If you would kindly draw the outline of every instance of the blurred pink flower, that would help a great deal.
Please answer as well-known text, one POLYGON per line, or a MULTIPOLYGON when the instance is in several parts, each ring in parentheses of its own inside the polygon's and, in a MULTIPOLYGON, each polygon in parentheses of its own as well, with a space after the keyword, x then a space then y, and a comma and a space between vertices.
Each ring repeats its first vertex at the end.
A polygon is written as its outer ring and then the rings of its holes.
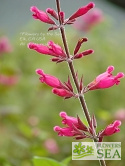
POLYGON ((0 55, 3 53, 8 53, 12 51, 12 47, 7 37, 1 37, 0 40, 0 55))
POLYGON ((18 81, 18 77, 13 75, 12 76, 8 76, 6 75, 0 74, 0 84, 3 85, 10 86, 15 85, 18 81))
POLYGON ((115 118, 119 119, 117 120, 125 121, 125 109, 122 109, 118 110, 115 114, 115 118))
POLYGON ((104 18, 103 14, 101 10, 97 8, 95 8, 93 9, 86 14, 84 15, 74 22, 74 25, 73 23, 74 28, 80 31, 88 31, 94 26, 100 23, 104 20, 104 18))
POLYGON ((32 135, 35 137, 39 137, 39 136, 41 133, 41 129, 37 127, 33 127, 32 130, 32 135))
POLYGON ((53 138, 48 138, 50 139, 47 139, 44 143, 45 148, 47 149, 49 153, 55 154, 59 152, 59 148, 56 142, 53 138))

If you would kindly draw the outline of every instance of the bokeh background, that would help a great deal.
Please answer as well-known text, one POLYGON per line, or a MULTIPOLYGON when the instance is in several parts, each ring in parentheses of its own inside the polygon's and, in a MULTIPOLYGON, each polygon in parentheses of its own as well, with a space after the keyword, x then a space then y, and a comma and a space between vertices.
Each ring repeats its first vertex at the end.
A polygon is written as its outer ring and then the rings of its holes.
MULTIPOLYGON (((36 68, 42 68, 47 73, 54 75, 63 81, 66 81, 69 71, 66 63, 55 64, 51 62, 49 56, 41 55, 27 48, 27 44, 30 42, 41 43, 46 44, 48 40, 52 40, 62 46, 59 30, 48 33, 47 30, 49 26, 32 19, 32 15, 29 9, 33 5, 43 10, 50 7, 55 9, 55 0, 33 0, 25 1, 6 0, 4 1, 0 0, 0 38, 3 38, 8 47, 5 52, 0 52, 0 166, 33 166, 32 159, 35 156, 49 157, 56 160, 61 161, 65 158, 71 156, 71 143, 75 140, 72 138, 60 137, 52 130, 55 125, 61 125, 61 119, 59 116, 59 112, 63 110, 67 112, 71 116, 79 115, 86 125, 86 121, 84 116, 82 113, 80 105, 77 99, 64 100, 51 93, 51 88, 45 85, 40 83, 38 77, 35 73, 36 68)), ((102 11, 102 21, 93 25, 87 30, 80 30, 72 26, 67 26, 66 29, 67 37, 71 54, 79 38, 84 37, 88 37, 88 42, 84 44, 81 50, 90 49, 94 49, 95 53, 82 59, 74 61, 75 66, 79 73, 79 76, 84 75, 84 84, 86 85, 94 79, 99 74, 105 71, 109 65, 115 65, 114 75, 121 71, 125 73, 125 12, 123 0, 110 2, 102 0, 94 0, 97 8, 102 11)), ((124 154, 125 150, 125 81, 123 78, 119 86, 115 86, 109 89, 93 91, 86 94, 85 96, 91 115, 95 114, 98 124, 98 131, 102 129, 116 119, 122 120, 121 132, 112 136, 104 138, 104 141, 117 142, 122 142, 122 161, 108 161, 106 162, 108 166, 124 166, 125 158, 124 154)), ((63 1, 61 0, 62 10, 66 12, 66 17, 70 16, 75 10, 89 2, 88 0, 71 0, 63 1)), ((68 166, 74 166, 91 165, 95 166, 99 165, 97 161, 71 161, 68 166)))

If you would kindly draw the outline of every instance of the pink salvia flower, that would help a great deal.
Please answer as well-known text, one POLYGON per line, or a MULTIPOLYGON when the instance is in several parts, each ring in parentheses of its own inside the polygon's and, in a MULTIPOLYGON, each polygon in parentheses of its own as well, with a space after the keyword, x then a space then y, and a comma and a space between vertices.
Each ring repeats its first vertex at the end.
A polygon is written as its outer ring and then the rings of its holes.
POLYGON ((42 44, 30 43, 28 44, 28 48, 31 49, 32 49, 42 54, 49 55, 57 57, 61 57, 62 58, 66 57, 66 55, 61 47, 53 42, 54 41, 49 41, 47 46, 42 44))
POLYGON ((60 112, 59 116, 60 114, 60 118, 61 116, 63 118, 62 123, 62 124, 67 125, 70 127, 72 127, 73 124, 74 126, 78 127, 78 122, 77 118, 73 117, 67 115, 66 112, 60 112))
POLYGON ((32 42, 28 44, 28 48, 31 49, 32 49, 42 54, 49 55, 56 56, 56 54, 49 50, 49 47, 42 44, 39 44, 33 43, 32 42))
POLYGON ((8 53, 12 51, 12 46, 11 46, 9 41, 7 37, 1 37, 0 40, 0 55, 4 53, 8 53))
POLYGON ((117 120, 115 121, 111 124, 107 126, 101 134, 102 138, 104 136, 109 136, 116 133, 120 131, 121 130, 117 127, 121 126, 121 121, 117 120))
POLYGON ((60 114, 60 118, 61 116, 63 118, 62 123, 63 124, 68 125, 68 127, 64 128, 58 127, 60 126, 55 126, 54 129, 54 131, 58 132, 58 135, 61 136, 69 136, 67 137, 72 136, 76 135, 74 133, 74 131, 73 124, 76 128, 78 125, 78 120, 75 118, 67 115, 66 112, 60 112, 59 116, 60 114))
POLYGON ((60 126, 55 126, 54 129, 55 132, 58 132, 58 135, 61 136, 66 136, 70 137, 74 136, 74 134, 72 128, 68 127, 64 128, 58 127, 60 126))
POLYGON ((53 93, 61 97, 64 97, 65 99, 73 97, 75 95, 73 93, 65 89, 61 89, 55 88, 52 90, 53 93))
POLYGON ((43 11, 39 10, 36 6, 32 6, 30 9, 31 12, 33 12, 33 15, 32 15, 34 19, 38 19, 43 22, 46 23, 51 24, 55 24, 55 22, 47 15, 48 14, 43 11))
POLYGON ((121 73, 119 73, 115 76, 112 75, 112 71, 114 70, 114 66, 109 66, 106 71, 106 72, 103 73, 98 76, 97 76, 95 80, 88 84, 87 89, 88 87, 88 90, 103 89, 111 87, 116 84, 117 86, 120 82, 120 81, 119 79, 124 77, 124 73, 119 72, 121 73))
POLYGON ((48 8, 46 10, 47 14, 48 13, 52 16, 57 20, 58 20, 58 14, 57 13, 54 9, 48 8))
POLYGON ((61 47, 53 42, 54 41, 49 41, 48 44, 49 47, 51 51, 52 51, 57 55, 62 57, 66 57, 66 55, 61 47))
POLYGON ((72 20, 85 14, 96 5, 92 2, 91 2, 85 6, 82 7, 77 10, 73 15, 69 17, 69 20, 72 20))
POLYGON ((81 139, 89 137, 89 138, 91 137, 90 134, 92 133, 89 133, 89 135, 87 135, 83 132, 86 131, 84 132, 89 132, 87 128, 82 122, 79 118, 80 117, 75 118, 67 115, 66 112, 60 112, 59 116, 60 114, 60 118, 61 117, 63 118, 62 123, 63 124, 68 126, 64 128, 58 127, 60 126, 55 126, 54 129, 54 131, 58 133, 59 136, 64 136, 73 137, 74 135, 75 139, 81 139))
POLYGON ((36 72, 39 76, 40 74, 40 78, 39 78, 41 82, 46 84, 54 88, 61 88, 62 87, 61 84, 62 84, 60 80, 59 79, 55 77, 44 73, 43 70, 39 69, 37 69, 36 72))

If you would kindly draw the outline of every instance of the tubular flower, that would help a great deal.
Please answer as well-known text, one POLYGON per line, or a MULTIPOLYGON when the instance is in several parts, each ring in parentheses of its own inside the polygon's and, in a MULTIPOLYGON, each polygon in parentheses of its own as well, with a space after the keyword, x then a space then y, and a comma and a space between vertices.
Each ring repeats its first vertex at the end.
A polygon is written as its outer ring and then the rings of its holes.
POLYGON ((74 124, 74 126, 78 127, 78 122, 77 118, 69 116, 68 116, 66 112, 60 112, 59 116, 63 118, 62 123, 62 124, 67 125, 70 127, 72 127, 72 124, 74 124))
POLYGON ((91 138, 91 134, 90 132, 88 136, 85 132, 84 134, 84 131, 89 132, 88 128, 85 126, 79 118, 80 117, 75 118, 67 115, 66 112, 60 112, 59 116, 60 114, 60 118, 61 117, 63 118, 62 123, 63 124, 68 126, 66 127, 60 128, 62 127, 56 126, 54 127, 54 131, 58 133, 59 137, 60 136, 75 137, 75 139, 80 139, 87 138, 87 137, 91 138))
POLYGON ((55 88, 52 90, 53 93, 61 97, 64 97, 66 99, 73 97, 75 95, 73 93, 65 89, 61 89, 55 88))
MULTIPOLYGON (((66 55, 62 48, 58 45, 53 42, 54 41, 49 41, 47 45, 47 46, 42 44, 30 43, 28 44, 28 48, 31 49, 32 49, 42 54, 49 55, 56 57, 56 62, 60 60, 64 61, 66 59, 66 55)), ((52 60, 55 59, 54 57, 52 60)))
POLYGON ((77 97, 76 94, 73 93, 72 85, 71 84, 69 79, 68 78, 68 82, 63 84, 59 79, 55 77, 48 74, 46 74, 42 71, 44 70, 38 69, 37 68, 36 72, 39 76, 40 74, 40 78, 39 78, 41 82, 46 84, 52 87, 53 88, 52 91, 53 93, 61 97, 65 97, 63 98, 66 99, 73 97, 77 97))
POLYGON ((48 46, 49 46, 51 51, 53 51, 56 55, 64 57, 66 57, 66 55, 61 47, 53 42, 54 41, 50 41, 48 42, 48 46))
POLYGON ((94 3, 91 2, 85 6, 82 7, 77 10, 74 14, 70 16, 68 20, 71 20, 76 19, 76 18, 81 16, 85 14, 91 9, 95 6, 94 3))
POLYGON ((34 19, 38 19, 43 22, 46 23, 50 24, 54 24, 55 26, 55 22, 48 16, 46 12, 39 10, 36 6, 32 6, 30 9, 31 12, 33 12, 33 15, 32 15, 34 19))
POLYGON ((120 82, 120 81, 119 79, 124 77, 124 73, 119 72, 121 73, 119 73, 115 76, 112 75, 112 73, 114 69, 114 68, 113 66, 109 66, 106 71, 106 72, 103 73, 96 77, 96 79, 87 85, 88 90, 103 89, 111 87, 116 84, 117 86, 120 82))
POLYGON ((36 73, 40 75, 40 78, 39 78, 41 82, 46 84, 54 88, 61 88, 62 87, 61 84, 62 84, 60 80, 59 79, 55 77, 44 73, 43 70, 39 69, 38 70, 37 68, 36 73))
POLYGON ((64 128, 58 127, 60 126, 55 126, 54 129, 55 132, 58 132, 58 136, 66 136, 70 137, 74 136, 74 134, 72 128, 68 127, 64 128))
POLYGON ((120 129, 117 127, 121 126, 121 121, 117 120, 115 121, 111 124, 107 126, 104 130, 98 133, 99 142, 102 142, 103 137, 105 136, 109 136, 114 134, 120 132, 120 129))
POLYGON ((121 131, 120 130, 118 127, 121 126, 121 121, 117 120, 115 121, 111 124, 107 126, 104 130, 102 134, 102 136, 108 136, 121 131))

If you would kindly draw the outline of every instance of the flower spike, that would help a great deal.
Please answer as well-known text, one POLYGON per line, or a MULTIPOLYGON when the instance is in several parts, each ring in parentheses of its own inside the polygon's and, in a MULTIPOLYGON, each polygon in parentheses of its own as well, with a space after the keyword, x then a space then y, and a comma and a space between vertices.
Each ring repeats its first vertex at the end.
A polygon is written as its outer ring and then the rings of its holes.
POLYGON ((56 88, 52 89, 52 92, 57 95, 61 97, 64 97, 66 99, 70 98, 74 96, 75 98, 75 95, 71 92, 65 89, 61 89, 56 88))

